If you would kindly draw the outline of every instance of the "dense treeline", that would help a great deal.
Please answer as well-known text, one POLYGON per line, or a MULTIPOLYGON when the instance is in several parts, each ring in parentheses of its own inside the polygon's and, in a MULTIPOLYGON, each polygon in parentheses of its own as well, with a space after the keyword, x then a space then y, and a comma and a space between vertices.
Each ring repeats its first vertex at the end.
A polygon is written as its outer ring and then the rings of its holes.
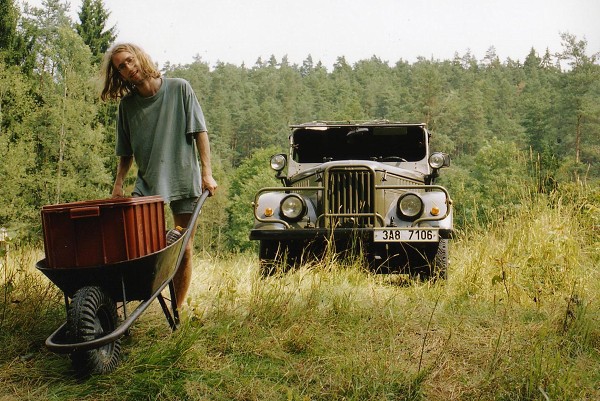
MULTIPOLYGON (((200 59, 188 65, 165 65, 164 74, 186 78, 193 86, 205 112, 209 127, 215 175, 220 185, 218 201, 208 202, 201 223, 203 249, 218 251, 242 250, 248 247, 247 231, 251 223, 250 204, 255 189, 273 179, 267 168, 268 154, 285 149, 288 133, 287 124, 316 120, 360 120, 379 119, 426 122, 433 134, 433 147, 451 154, 455 164, 444 175, 456 201, 458 223, 485 221, 491 210, 507 210, 527 191, 550 192, 567 182, 597 179, 600 159, 600 55, 588 53, 587 42, 568 33, 560 33, 563 47, 556 52, 531 50, 523 60, 501 59, 492 46, 481 61, 469 52, 449 60, 420 59, 412 63, 401 60, 391 64, 374 56, 351 65, 341 56, 330 70, 308 56, 301 65, 291 64, 286 57, 266 61, 259 58, 253 67, 219 63, 212 65, 200 59)), ((15 238, 40 240, 39 210, 45 204, 107 197, 110 193, 116 161, 113 148, 116 105, 98 102, 99 62, 102 54, 115 39, 115 27, 105 26, 109 14, 100 0, 84 0, 77 23, 68 18, 68 5, 58 0, 45 0, 41 9, 33 8, 18 9, 15 0, 0 0, 0 192, 0 226, 8 227, 15 238)))

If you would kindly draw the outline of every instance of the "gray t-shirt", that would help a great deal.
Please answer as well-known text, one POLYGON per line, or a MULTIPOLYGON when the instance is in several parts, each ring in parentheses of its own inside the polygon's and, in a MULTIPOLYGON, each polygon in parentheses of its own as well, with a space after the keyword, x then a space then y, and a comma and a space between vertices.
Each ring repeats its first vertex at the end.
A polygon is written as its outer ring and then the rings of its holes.
POLYGON ((197 99, 189 83, 183 79, 173 78, 162 78, 162 83, 158 92, 153 96, 145 98, 133 92, 120 101, 117 127, 116 156, 134 156, 138 171, 134 192, 142 196, 162 195, 166 202, 198 196, 201 194, 201 179, 196 146, 191 134, 206 131, 204 116, 197 99))

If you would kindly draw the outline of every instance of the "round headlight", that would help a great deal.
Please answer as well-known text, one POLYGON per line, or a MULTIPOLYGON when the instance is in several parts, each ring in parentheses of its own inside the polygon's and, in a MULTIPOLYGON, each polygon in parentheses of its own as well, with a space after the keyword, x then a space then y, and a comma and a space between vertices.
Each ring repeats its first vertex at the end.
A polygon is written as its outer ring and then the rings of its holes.
POLYGON ((299 196, 295 194, 291 194, 282 199, 280 206, 280 212, 282 217, 288 220, 292 221, 296 221, 302 218, 306 212, 306 206, 304 200, 299 196))
POLYGON ((271 168, 276 171, 280 171, 285 167, 286 163, 286 156, 283 154, 278 154, 271 157, 270 162, 271 168))
POLYGON ((444 166, 445 164, 445 159, 444 154, 443 154, 439 152, 434 152, 436 153, 431 154, 429 158, 429 163, 432 168, 438 169, 444 166))
POLYGON ((397 204, 398 213, 400 218, 410 221, 415 220, 420 216, 423 210, 424 205, 422 200, 417 194, 411 193, 406 193, 399 198, 397 204))

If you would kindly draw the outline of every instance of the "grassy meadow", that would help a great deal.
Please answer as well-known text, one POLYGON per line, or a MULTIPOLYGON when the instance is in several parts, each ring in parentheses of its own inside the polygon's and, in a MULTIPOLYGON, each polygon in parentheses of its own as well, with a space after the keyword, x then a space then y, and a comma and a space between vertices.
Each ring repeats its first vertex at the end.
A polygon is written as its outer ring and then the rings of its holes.
POLYGON ((263 279, 258 276, 258 262, 255 254, 215 258, 205 254, 197 254, 194 279, 179 331, 171 332, 157 303, 138 320, 123 344, 121 364, 114 373, 81 381, 74 377, 68 357, 48 352, 43 345, 45 338, 65 320, 62 294, 34 268, 42 254, 41 250, 13 249, 3 261, 1 273, 0 316, 0 400, 537 400, 599 400, 600 396, 600 216, 598 193, 576 188, 567 195, 533 197, 510 216, 482 227, 463 229, 451 243, 449 276, 447 282, 415 282, 398 275, 377 275, 365 271, 359 261, 341 261, 332 256, 287 274, 263 279))

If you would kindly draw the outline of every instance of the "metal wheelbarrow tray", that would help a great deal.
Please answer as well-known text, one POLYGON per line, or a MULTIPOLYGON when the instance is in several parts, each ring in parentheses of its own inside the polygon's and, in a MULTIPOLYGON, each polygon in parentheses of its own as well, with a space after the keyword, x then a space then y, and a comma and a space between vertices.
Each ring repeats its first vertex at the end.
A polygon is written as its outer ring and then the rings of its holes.
MULTIPOLYGON (((75 370, 84 375, 110 372, 116 365, 120 348, 118 342, 142 313, 157 298, 172 330, 176 329, 179 323, 179 313, 177 307, 177 297, 173 283, 173 279, 183 258, 186 245, 191 239, 192 230, 188 229, 176 242, 154 253, 126 261, 96 266, 57 269, 48 267, 47 258, 37 262, 36 268, 52 281, 64 294, 68 320, 46 339, 46 346, 53 352, 71 355, 75 370), (108 299, 108 303, 121 304, 123 319, 114 327, 106 310, 95 311, 93 316, 86 310, 87 316, 75 317, 76 321, 69 321, 73 301, 81 289, 91 289, 91 303, 96 302, 99 296, 108 299), (84 332, 85 335, 75 336, 68 329, 79 326, 79 320, 91 319, 95 320, 91 327, 86 328, 90 333, 84 332), (129 301, 141 301, 131 313, 126 309, 129 301), (114 351, 118 354, 108 364, 101 361, 114 351), (169 297, 163 296, 163 290, 169 286, 169 297), (101 359, 99 367, 93 362, 97 359, 101 359)), ((188 224, 190 228, 195 226, 203 204, 209 193, 205 190, 198 200, 188 224)))

